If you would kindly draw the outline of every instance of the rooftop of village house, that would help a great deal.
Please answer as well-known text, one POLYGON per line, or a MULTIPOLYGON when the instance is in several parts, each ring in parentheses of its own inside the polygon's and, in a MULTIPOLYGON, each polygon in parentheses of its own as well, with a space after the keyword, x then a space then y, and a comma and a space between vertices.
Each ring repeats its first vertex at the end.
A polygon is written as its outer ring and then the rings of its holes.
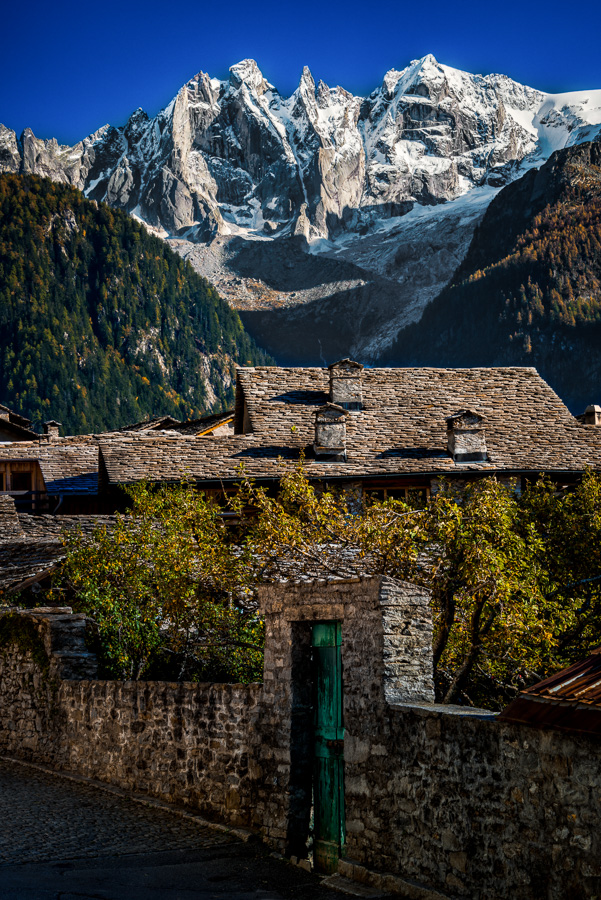
POLYGON ((0 446, 0 461, 29 460, 40 466, 48 496, 97 495, 99 465, 103 485, 132 483, 141 480, 172 482, 187 479, 205 482, 231 481, 240 478, 241 466, 250 477, 274 480, 303 457, 310 478, 346 479, 509 472, 581 472, 588 467, 601 471, 601 428, 591 427, 596 420, 594 412, 577 420, 534 368, 509 367, 464 369, 416 368, 367 369, 347 359, 327 368, 258 367, 238 369, 234 429, 231 433, 232 412, 212 415, 184 424, 166 416, 103 434, 62 437, 47 435, 0 446), (316 414, 337 397, 335 384, 338 377, 343 388, 353 381, 355 402, 332 406, 339 409, 338 420, 344 423, 344 456, 320 458, 315 452, 316 414), (481 459, 455 459, 449 450, 449 427, 464 420, 457 414, 470 412, 487 448, 481 459))
MULTIPOLYGON (((49 441, 44 435, 32 441, 21 441, 10 444, 0 445, 0 463, 13 460, 36 461, 40 467, 48 494, 53 495, 74 493, 79 494, 98 493, 98 448, 99 436, 86 435, 82 436, 56 437, 49 441)), ((110 438, 110 434, 102 437, 110 438)))
POLYGON ((581 472, 586 468, 601 469, 601 432, 578 422, 561 400, 533 368, 434 369, 426 368, 364 369, 349 376, 361 379, 361 402, 344 411, 346 458, 324 462, 314 456, 315 415, 330 399, 332 369, 261 367, 238 369, 235 435, 199 443, 193 437, 123 435, 100 441, 102 478, 109 484, 131 483, 144 478, 154 481, 175 481, 185 478, 202 481, 239 479, 241 465, 251 478, 276 478, 304 455, 308 476, 324 478, 380 477, 403 474, 455 474, 459 472, 581 472), (486 459, 457 463, 448 451, 447 420, 467 410, 480 419, 486 443, 486 459))
POLYGON ((157 418, 127 426, 123 430, 89 435, 76 435, 61 437, 57 433, 38 435, 28 431, 26 440, 20 437, 11 443, 0 444, 0 466, 7 461, 28 461, 39 465, 47 493, 50 497, 64 495, 94 495, 98 493, 98 478, 99 444, 115 440, 125 434, 181 434, 199 437, 215 432, 228 435, 233 429, 233 411, 210 415, 186 422, 180 422, 170 417, 157 418))
POLYGON ((168 416, 152 418, 123 427, 120 431, 125 432, 139 433, 147 431, 159 432, 168 431, 174 433, 200 437, 218 430, 222 434, 233 430, 234 412, 231 410, 201 417, 193 420, 181 421, 168 416))
POLYGON ((32 428, 32 421, 1 404, 0 403, 0 441, 11 440, 29 440, 36 435, 32 428))
POLYGON ((592 734, 601 735, 601 646, 587 657, 520 692, 518 695, 500 715, 499 720, 504 721, 530 724, 541 728, 552 728, 573 733, 592 734))
POLYGON ((73 530, 88 536, 98 527, 113 527, 117 517, 110 515, 34 515, 17 512, 13 497, 0 493, 0 591, 17 590, 47 575, 65 557, 64 534, 73 530))
MULTIPOLYGON (((138 481, 177 482, 183 479, 216 485, 241 478, 242 468, 251 478, 276 480, 304 457, 308 476, 322 480, 418 479, 441 475, 552 473, 576 476, 588 467, 601 472, 601 428, 596 406, 577 420, 534 368, 435 369, 429 368, 366 369, 348 359, 328 368, 240 367, 237 377, 236 410, 181 424, 169 417, 151 419, 112 433, 59 437, 56 432, 0 446, 0 464, 28 461, 39 467, 48 497, 47 512, 64 513, 66 497, 97 498, 99 487, 132 483, 138 481), (316 419, 333 422, 339 439, 343 433, 344 453, 320 456, 316 441, 316 419), (478 459, 452 454, 452 429, 466 430, 485 450, 478 459)), ((0 494, 1 555, 2 589, 44 576, 65 554, 60 534, 76 526, 88 531, 114 517, 94 515, 94 504, 70 508, 78 515, 45 515, 16 512, 13 498, 0 494)))

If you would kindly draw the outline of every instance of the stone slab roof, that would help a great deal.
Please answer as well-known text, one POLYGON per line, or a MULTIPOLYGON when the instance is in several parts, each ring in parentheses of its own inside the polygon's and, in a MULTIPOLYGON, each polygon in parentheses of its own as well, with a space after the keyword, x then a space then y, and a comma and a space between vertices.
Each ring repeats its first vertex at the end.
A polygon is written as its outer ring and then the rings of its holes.
POLYGON ((61 540, 57 538, 50 538, 43 540, 33 540, 26 538, 0 543, 0 590, 15 589, 25 581, 41 577, 52 569, 66 554, 61 540))
POLYGON ((170 430, 175 426, 182 425, 181 421, 169 416, 163 416, 161 417, 149 418, 142 421, 124 426, 119 430, 122 432, 138 432, 160 430, 170 430))
POLYGON ((233 410, 204 416, 194 420, 180 421, 168 416, 147 420, 123 427, 120 431, 128 433, 157 432, 172 432, 187 435, 200 435, 232 421, 234 416, 233 410))
MULTIPOLYGON (((217 414, 205 416, 198 419, 182 423, 174 428, 173 430, 183 435, 193 435, 200 436, 216 429, 221 428, 223 432, 228 430, 223 427, 233 422, 234 415, 234 411, 231 410, 217 414)), ((233 433, 233 424, 230 432, 233 433)))
POLYGON ((116 521, 116 515, 101 515, 97 514, 79 515, 38 515, 26 513, 18 513, 18 520, 22 535, 34 539, 40 539, 59 538, 68 531, 81 531, 83 535, 91 535, 94 530, 101 527, 112 528, 116 521))
POLYGON ((35 515, 17 512, 12 496, 0 494, 0 590, 15 590, 25 582, 38 580, 51 571, 65 556, 64 535, 71 531, 81 531, 84 536, 90 536, 95 529, 103 526, 109 529, 113 527, 116 521, 116 515, 75 515, 69 516, 35 515))
POLYGON ((0 494, 0 591, 15 590, 24 583, 38 580, 51 571, 65 556, 63 536, 66 532, 78 530, 88 537, 96 528, 103 526, 113 527, 117 516, 88 515, 70 516, 35 515, 17 513, 12 496, 0 494))
MULTIPOLYGON (((34 441, 21 442, 12 445, 0 446, 0 459, 30 459, 39 461, 47 490, 50 495, 65 494, 96 494, 98 490, 98 438, 94 436, 73 436, 50 440, 42 439, 34 441)), ((111 439, 109 434, 102 436, 106 440, 111 439)))
POLYGON ((24 428, 10 421, 2 420, 0 426, 3 433, 2 441, 6 440, 5 435, 9 436, 9 441, 14 442, 30 441, 38 436, 36 433, 30 429, 24 428))
POLYGON ((30 440, 36 437, 36 433, 31 428, 32 424, 31 420, 15 412, 2 404, 0 404, 0 424, 1 428, 6 434, 10 434, 11 440, 19 441, 30 440))
MULTIPOLYGON (((0 445, 0 460, 8 459, 37 460, 40 466, 48 495, 97 495, 98 489, 99 442, 106 444, 132 434, 137 436, 137 431, 128 430, 94 435, 80 435, 60 437, 49 440, 44 437, 11 444, 0 445)), ((200 431, 218 427, 223 423, 232 421, 233 413, 228 412, 204 417, 189 422, 181 423, 167 417, 155 421, 160 424, 148 431, 140 431, 141 435, 182 434, 189 434, 194 438, 200 431), (165 432, 161 423, 170 431, 165 432)), ((139 426, 130 426, 135 429, 139 426)))
POLYGON ((0 415, 7 417, 9 421, 26 429, 30 429, 32 422, 31 420, 15 412, 7 406, 0 404, 0 415))
POLYGON ((408 368, 363 370, 363 410, 349 411, 346 421, 347 461, 324 462, 313 459, 314 415, 329 399, 328 369, 259 367, 238 369, 237 426, 242 426, 244 402, 252 433, 224 438, 214 437, 199 442, 191 437, 163 435, 122 435, 100 443, 104 479, 113 484, 131 483, 146 478, 152 481, 176 481, 186 477, 200 482, 238 479, 241 465, 254 478, 277 478, 305 452, 307 473, 316 478, 353 478, 486 472, 581 472, 588 467, 601 471, 601 430, 580 425, 535 369, 511 367, 462 369, 408 368), (484 462, 455 463, 447 450, 446 419, 466 407, 484 418, 488 459, 484 462))

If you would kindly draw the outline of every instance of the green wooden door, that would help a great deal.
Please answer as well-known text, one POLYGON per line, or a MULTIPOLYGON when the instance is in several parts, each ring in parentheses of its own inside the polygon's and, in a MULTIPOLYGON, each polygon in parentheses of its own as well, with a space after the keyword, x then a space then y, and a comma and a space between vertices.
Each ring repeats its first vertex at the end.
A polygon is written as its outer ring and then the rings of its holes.
POLYGON ((314 785, 314 865, 319 871, 331 873, 336 871, 344 839, 344 802, 343 713, 341 647, 341 626, 339 622, 314 623, 312 632, 314 701, 315 764, 314 785))

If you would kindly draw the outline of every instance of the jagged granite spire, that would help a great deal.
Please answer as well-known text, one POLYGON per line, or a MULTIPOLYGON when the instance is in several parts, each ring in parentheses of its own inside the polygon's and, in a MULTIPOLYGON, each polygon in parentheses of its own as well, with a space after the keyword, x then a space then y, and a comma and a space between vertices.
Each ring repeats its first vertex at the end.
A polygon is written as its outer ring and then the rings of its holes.
POLYGON ((0 125, 0 171, 27 171, 70 183, 97 200, 104 199, 135 214, 163 233, 201 241, 227 233, 292 234, 303 204, 310 238, 330 238, 343 230, 364 230, 377 221, 406 212, 414 203, 430 205, 455 198, 487 182, 500 185, 517 176, 522 159, 538 155, 541 161, 555 148, 594 138, 601 130, 596 102, 588 105, 586 92, 555 98, 498 75, 478 76, 445 66, 429 54, 400 70, 387 71, 381 86, 366 98, 356 97, 339 87, 329 88, 304 67, 297 90, 288 98, 281 97, 251 58, 231 66, 229 80, 223 83, 202 72, 193 77, 154 119, 137 109, 123 127, 104 127, 71 148, 38 138, 27 128, 19 141, 13 131, 0 125))

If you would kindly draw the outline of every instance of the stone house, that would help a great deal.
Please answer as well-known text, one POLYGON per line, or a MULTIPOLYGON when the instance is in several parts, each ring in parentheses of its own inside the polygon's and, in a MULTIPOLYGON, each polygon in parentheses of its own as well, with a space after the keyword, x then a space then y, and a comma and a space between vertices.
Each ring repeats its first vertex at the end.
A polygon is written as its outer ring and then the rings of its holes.
POLYGON ((93 436, 80 436, 60 437, 56 432, 38 436, 33 440, 0 446, 0 473, 4 473, 4 481, 0 475, 0 493, 12 495, 19 510, 37 513, 68 513, 79 514, 100 512, 98 494, 98 440, 93 436), (19 480, 15 480, 15 473, 19 473, 19 480))
POLYGON ((439 486, 441 478, 463 481, 488 475, 517 482, 518 487, 545 472, 562 485, 576 482, 586 468, 601 471, 601 428, 577 420, 534 368, 507 367, 466 369, 403 368, 368 369, 347 359, 326 368, 255 367, 238 369, 233 434, 199 441, 196 437, 163 433, 130 433, 99 439, 99 481, 101 494, 117 499, 119 487, 145 479, 159 484, 189 478, 211 492, 226 489, 240 478, 241 469, 260 483, 276 485, 283 472, 297 466, 302 458, 310 479, 384 497, 406 497, 410 491, 425 495, 439 486))
MULTIPOLYGON (((238 368, 235 411, 182 423, 168 417, 139 422, 120 431, 94 435, 59 437, 58 423, 47 423, 45 435, 0 445, 0 496, 10 497, 27 526, 21 542, 39 541, 46 531, 56 541, 61 528, 70 526, 71 519, 105 516, 125 507, 122 487, 144 480, 156 483, 175 483, 187 478, 215 496, 234 489, 243 472, 275 491, 283 473, 297 467, 302 458, 310 480, 378 498, 424 496, 438 488, 442 478, 463 482, 490 474, 518 486, 544 472, 561 485, 574 484, 587 468, 601 472, 601 416, 593 406, 577 420, 534 368, 433 369, 429 368, 366 369, 351 360, 343 360, 326 368, 238 368)), ((8 541, 6 554, 15 553, 15 541, 0 532, 0 545, 8 541)), ((37 566, 39 545, 32 553, 37 566)))
MULTIPOLYGON (((233 432, 233 412, 212 415, 188 422, 181 422, 170 417, 163 417, 127 426, 121 431, 93 435, 59 436, 59 422, 46 422, 42 436, 30 431, 11 443, 0 443, 0 495, 11 495, 19 511, 63 516, 101 514, 113 511, 112 501, 105 495, 99 496, 98 474, 99 446, 128 434, 140 436, 187 435, 194 437, 224 435, 233 432)), ((1 406, 0 408, 0 438, 2 431, 1 406)))
POLYGON ((18 441, 29 440, 37 436, 31 427, 32 421, 16 413, 4 405, 0 404, 0 443, 9 443, 18 441))

